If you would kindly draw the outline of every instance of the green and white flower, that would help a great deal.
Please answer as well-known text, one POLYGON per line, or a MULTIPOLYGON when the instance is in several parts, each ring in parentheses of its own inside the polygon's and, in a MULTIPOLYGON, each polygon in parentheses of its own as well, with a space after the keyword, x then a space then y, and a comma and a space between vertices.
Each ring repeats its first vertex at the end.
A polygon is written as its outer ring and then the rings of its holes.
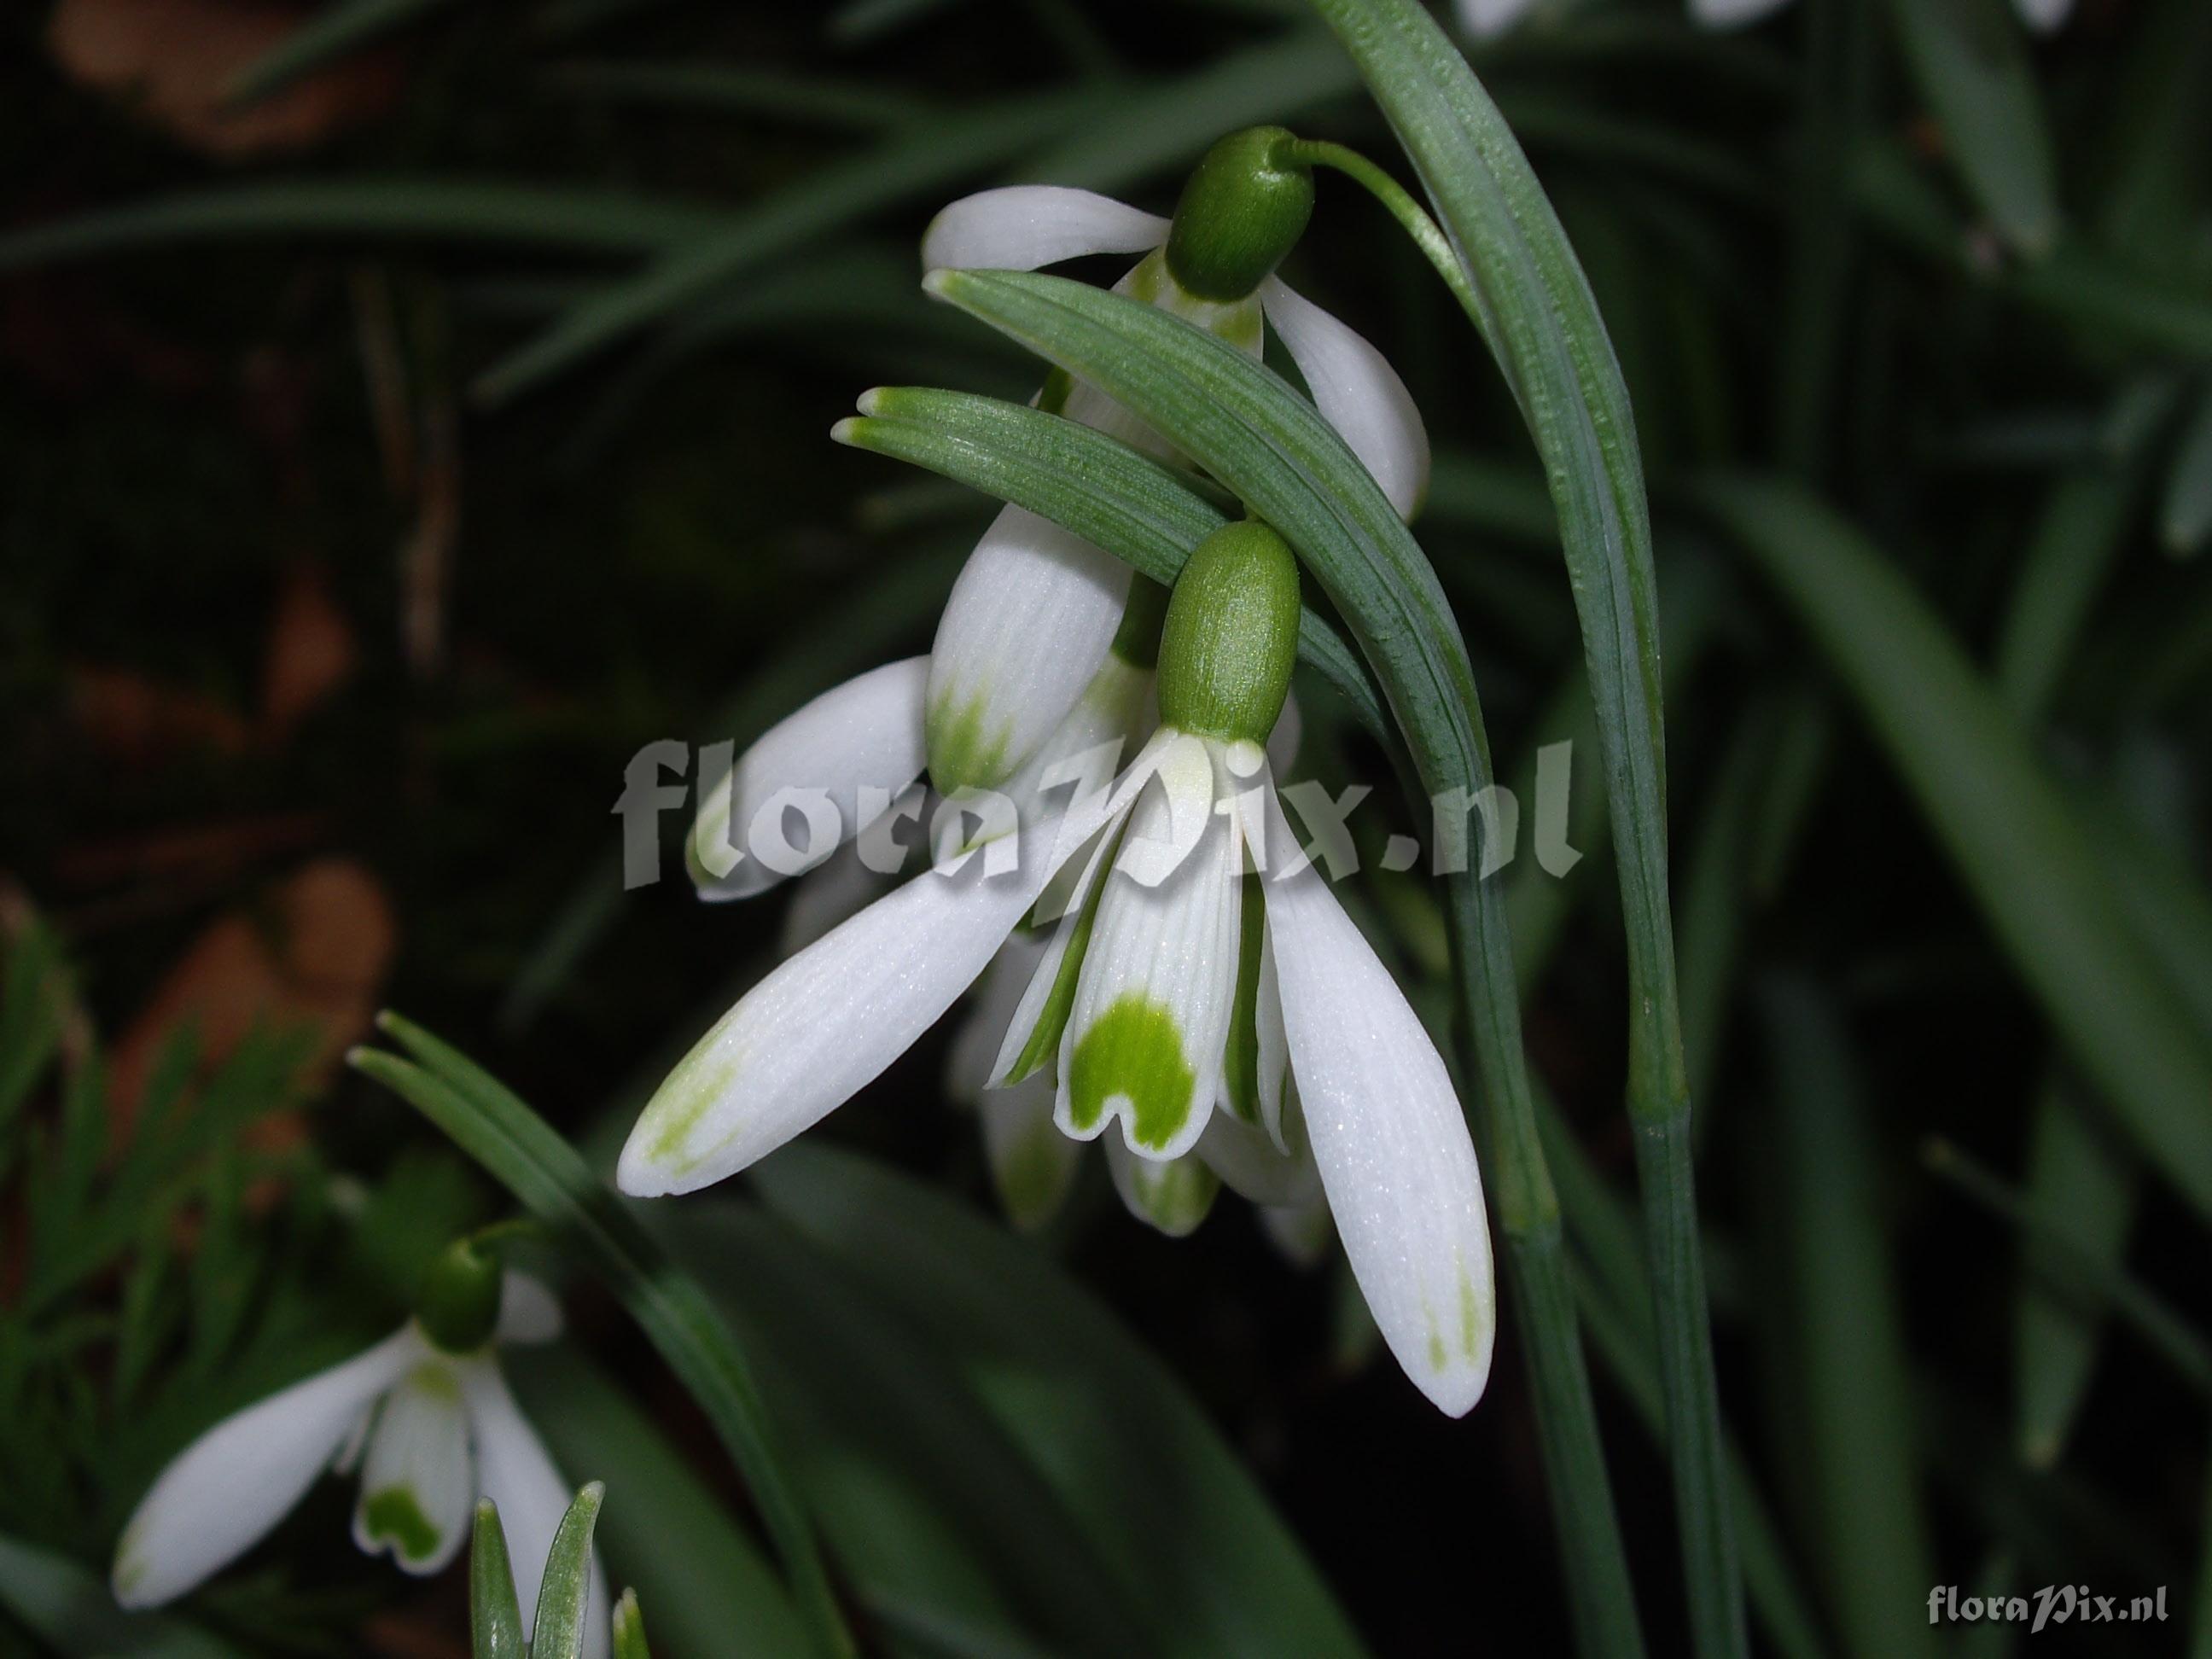
MULTIPOLYGON (((420 1577, 444 1569, 465 1543, 479 1495, 496 1503, 508 1537, 526 1631, 533 1614, 543 1565, 571 1492, 507 1389, 494 1352, 499 1346, 550 1341, 562 1328, 558 1305, 541 1284, 517 1273, 483 1273, 481 1255, 433 1285, 420 1316, 368 1351, 222 1420, 187 1447, 163 1470, 124 1529, 111 1577, 115 1597, 126 1608, 154 1607, 188 1593, 252 1548, 296 1504, 326 1468, 362 1472, 351 1531, 364 1553, 389 1554, 402 1571, 420 1577)), ((588 1656, 606 1655, 607 1593, 594 1557, 588 1656)))
MULTIPOLYGON (((1195 549, 1170 601, 1158 651, 1159 727, 1117 779, 1020 833, 1013 866, 991 873, 987 853, 963 848, 781 964, 733 1007, 664 1082, 635 1125, 617 1167, 622 1189, 643 1197, 693 1190, 736 1173, 811 1126, 880 1073, 975 982, 1062 870, 1077 873, 1068 903, 1002 1037, 991 1081, 1016 1087, 1051 1067, 1054 1121, 1065 1136, 1107 1140, 1132 1204, 1170 1225, 1212 1172, 1234 1168, 1272 1204, 1297 1207, 1300 1163, 1308 1153, 1356 1277, 1389 1347, 1425 1393, 1454 1415, 1470 1408, 1486 1380, 1494 1320, 1491 1254, 1475 1156, 1449 1074, 1419 1019, 1295 841, 1274 792, 1264 746, 1287 694, 1299 612, 1296 567, 1279 536, 1249 522, 1226 527, 1195 549)), ((1042 1095, 1035 1089, 1007 1113, 1034 1121, 1042 1095)))
MULTIPOLYGON (((1193 173, 1171 221, 1079 188, 1018 185, 957 200, 937 216, 923 241, 924 268, 1035 269, 1087 255, 1143 254, 1115 287, 1259 355, 1271 325, 1308 383, 1317 406, 1407 517, 1425 495, 1431 458, 1425 428, 1400 378, 1370 343, 1273 275, 1306 227, 1314 194, 1308 173, 1274 165, 1272 147, 1289 134, 1259 127, 1224 138, 1193 173)), ((1106 656, 1131 579, 1126 565, 1020 508, 1007 507, 969 558, 941 616, 930 659, 927 735, 930 775, 942 791, 1001 786, 1054 731, 1106 656)), ((1093 386, 1055 374, 1038 396, 1042 407, 1110 434, 1165 462, 1180 461, 1168 443, 1093 386)))
MULTIPOLYGON (((1474 40, 1489 39, 1505 33, 1542 4, 1542 0, 1456 0, 1456 11, 1462 28, 1474 40)), ((1746 27, 1784 9, 1790 0, 1688 0, 1689 13, 1696 22, 1713 29, 1746 27)), ((2028 27, 2048 33, 2061 27, 2071 13, 2074 0, 2014 0, 2015 9, 2028 27)))

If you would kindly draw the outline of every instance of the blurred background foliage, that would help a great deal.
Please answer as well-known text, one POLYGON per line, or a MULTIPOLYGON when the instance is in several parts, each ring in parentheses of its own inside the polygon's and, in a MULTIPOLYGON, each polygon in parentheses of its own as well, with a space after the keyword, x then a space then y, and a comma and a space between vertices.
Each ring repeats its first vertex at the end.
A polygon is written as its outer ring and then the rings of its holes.
MULTIPOLYGON (((647 1085, 777 950, 782 899, 708 908, 680 879, 622 894, 609 806, 641 744, 667 735, 741 741, 856 668, 927 647, 936 608, 991 504, 823 440, 865 387, 921 382, 1025 396, 1036 366, 916 285, 921 227, 946 199, 1010 179, 1079 184, 1157 208, 1222 131, 1258 120, 1359 145, 1403 171, 1347 60, 1288 0, 850 0, 817 9, 694 0, 46 0, 9 9, 0 52, 0 1644, 287 1653, 459 1651, 460 1577, 405 1582, 354 1556, 336 1486, 181 1612, 109 1635, 98 1609, 107 1552, 153 1472, 225 1412, 386 1330, 456 1228, 497 1213, 495 1189, 386 1093, 336 1066, 380 1005, 440 1029, 581 1143, 605 1150, 647 1085)), ((2206 1544, 2204 1189, 2116 1128, 2097 1068, 2059 1048, 2069 1000, 2126 997, 2099 961, 2039 957, 2010 922, 2083 882, 2109 891, 2166 996, 2212 1045, 2204 787, 2212 733, 2212 10, 2202 0, 2087 0, 2033 45, 2002 6, 1805 1, 1759 29, 1698 31, 1670 3, 1552 3, 1472 55, 1559 206, 1624 363, 1651 474, 1667 625, 1672 840, 1690 1066, 1699 1112, 1711 1282, 1759 1641, 1794 1655, 2002 1650, 2004 1630, 1930 1632, 1927 1589, 2087 1582, 2101 1593, 2170 1589, 2172 1651, 2189 1626, 2206 1544), (2077 839, 2042 838, 1954 741, 1980 696, 2056 778, 2077 839), (1967 691, 1850 603, 1870 556, 1971 672, 1967 691), (1714 512, 1714 478, 1791 479, 1839 517, 1714 512)), ((1471 1419, 1436 1418, 1370 1334, 1340 1272, 1281 1263, 1240 1205, 1170 1243, 1127 1222, 1093 1168, 1071 1212, 1034 1242, 990 1215, 973 1126, 940 1101, 941 1044, 925 1044, 750 1194, 682 1207, 668 1242, 726 1299, 767 1392, 865 1647, 889 1653, 1559 1651, 1568 1642, 1522 1372, 1509 1358, 1471 1419)), ((1601 1412, 1645 1620, 1662 1651, 1683 1626, 1655 1420, 1617 1012, 1624 981, 1574 615, 1541 480, 1516 416, 1447 294, 1382 215, 1334 179, 1290 271, 1401 368, 1438 448, 1419 531, 1458 608, 1509 781, 1574 737, 1577 845, 1589 855, 1563 881, 1517 866, 1510 883, 1533 1055, 1557 1103, 1553 1155, 1601 1380, 1601 1412)), ((572 1479, 605 1480, 599 1537, 617 1583, 635 1583, 664 1653, 793 1650, 785 1595, 708 1427, 617 1310, 579 1280, 570 1342, 516 1382, 572 1479)), ((1364 919, 1434 1006, 1443 963, 1420 885, 1366 884, 1364 919)), ((1315 698, 1317 769, 1379 777, 1375 757, 1315 698)), ((2036 1639, 2148 1651, 2124 1630, 2036 1639)))

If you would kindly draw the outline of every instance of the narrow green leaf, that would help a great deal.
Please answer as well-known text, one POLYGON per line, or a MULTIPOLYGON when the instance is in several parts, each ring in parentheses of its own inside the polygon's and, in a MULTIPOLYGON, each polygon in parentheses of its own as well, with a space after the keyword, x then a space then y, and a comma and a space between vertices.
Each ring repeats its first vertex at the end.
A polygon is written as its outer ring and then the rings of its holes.
POLYGON ((234 82, 232 96, 248 100, 262 97, 335 60, 377 37, 397 29, 449 0, 335 0, 300 24, 283 41, 251 65, 234 82))
POLYGON ((689 1204, 669 1224, 671 1247, 714 1273, 717 1299, 762 1358, 763 1385, 790 1435, 795 1468, 846 1577, 861 1596, 926 1606, 999 1634, 1034 1638, 1057 1650, 1089 1658, 1176 1650, 1185 1619, 1160 1582, 1119 1573, 1031 1454, 995 1417, 969 1378, 928 1338, 907 1306, 774 1215, 724 1201, 689 1204))
POLYGON ((1698 492, 1806 628, 1853 696, 2027 988, 2039 998, 2081 1070, 2138 1140, 2154 1164, 2208 1215, 2212 1209, 2212 1050, 2132 930, 2082 826, 2014 720, 1922 599, 1851 527, 1806 491, 1775 482, 1730 479, 1708 483, 1698 492))
MULTIPOLYGON (((1152 306, 1065 279, 1033 274, 940 270, 925 286, 1113 396, 1230 489, 1285 536, 1346 620, 1405 733, 1419 790, 1471 800, 1492 782, 1487 739, 1465 646, 1434 572, 1378 486, 1312 405, 1232 345, 1152 306)), ((1526 1350, 1540 1404, 1539 1420, 1581 1632, 1594 1652, 1636 1645, 1635 1613, 1560 1250, 1557 1203, 1536 1133, 1521 1036, 1512 949, 1498 889, 1468 869, 1449 878, 1449 918, 1484 1116, 1491 1187, 1530 1340, 1526 1350)))
MULTIPOLYGON (((878 388, 861 399, 862 415, 840 422, 832 431, 837 441, 921 465, 1051 519, 1164 584, 1172 584, 1193 546, 1226 520, 1222 512, 1194 490, 1189 482, 1105 434, 1033 408, 957 392, 915 388, 878 388)), ((1299 656, 1338 690, 1370 733, 1389 747, 1395 735, 1371 677, 1335 627, 1308 605, 1301 616, 1299 656)))
POLYGON ((470 1604, 474 1659, 529 1659, 509 1554, 495 1504, 488 1498, 480 1500, 476 1507, 470 1562, 470 1604))
POLYGON ((582 1261, 606 1279, 713 1424, 744 1476, 822 1652, 840 1656, 852 1650, 810 1527, 782 1472, 771 1425, 760 1407, 746 1361, 729 1329, 694 1282, 672 1265, 614 1193, 591 1175, 572 1147, 514 1095, 457 1052, 399 1016, 386 1012, 379 1025, 421 1061, 420 1066, 380 1050, 356 1049, 349 1063, 399 1093, 498 1180, 582 1261))
POLYGON ((887 1168, 809 1140, 787 1146, 753 1172, 759 1195, 775 1213, 910 1315, 950 1356, 1085 1528, 1090 1547, 1121 1577, 1176 1612, 1168 1639, 1180 1653, 1350 1655, 1364 1650, 1328 1588, 1206 1413, 1112 1315, 1032 1246, 958 1201, 887 1168))
POLYGON ((1923 1148, 1926 1167, 1984 1208, 2014 1224, 2035 1247, 2038 1261, 2065 1295, 2105 1307, 2195 1390, 2212 1399, 2212 1341, 2170 1304, 2109 1261, 2095 1244, 2067 1230, 2065 1221, 2032 1206, 2017 1189, 1948 1142, 1936 1140, 1923 1148))
POLYGON ((531 1659, 580 1659, 586 1637, 586 1624, 591 1610, 592 1535, 606 1492, 603 1482, 592 1481, 580 1489, 562 1519, 549 1551, 532 1626, 531 1659))
POLYGON ((1876 1169, 1847 1035, 1836 1009, 1808 983, 1793 980, 1772 983, 1764 1001, 1775 1057, 1783 1193, 1778 1207, 1785 1216, 1796 1390, 1802 1401, 1823 1569, 1846 1651, 1866 1659, 1903 1659, 1936 1653, 1923 1602, 1936 1578, 1917 1465, 1912 1394, 1893 1262, 1876 1193, 1876 1169))
POLYGON ((439 240, 461 244, 526 245, 608 254, 664 252, 699 243, 729 227, 732 216, 716 209, 642 198, 632 192, 598 192, 499 182, 403 179, 350 179, 232 186, 149 200, 0 235, 0 271, 131 249, 213 240, 313 236, 439 240))
MULTIPOLYGON (((1821 1659, 1827 1650, 1817 1620, 1790 1563, 1778 1522, 1766 1507, 1742 1451, 1730 1441, 1725 1446, 1732 1512, 1736 1521, 1751 1613, 1761 1623, 1775 1650, 1790 1659, 1821 1659)), ((1649 1329, 1648 1291, 1639 1262, 1629 1260, 1632 1301, 1620 1304, 1577 1280, 1577 1303, 1595 1346, 1655 1442, 1664 1436, 1664 1403, 1649 1329), (1633 1308, 1641 1318, 1621 1310, 1633 1308)))
POLYGON ((790 1599, 750 1535, 732 1516, 723 1498, 702 1478, 695 1456, 672 1444, 650 1415, 598 1366, 567 1344, 532 1349, 526 1363, 511 1366, 509 1381, 531 1421, 563 1469, 588 1470, 605 1481, 617 1501, 602 1515, 596 1535, 610 1566, 656 1607, 655 1626, 672 1652, 712 1653, 738 1630, 763 1653, 803 1652, 805 1635, 790 1599))
POLYGON ((94 1655, 111 1659, 244 1659, 242 1650, 169 1613, 126 1613, 117 1605, 105 1577, 73 1559, 24 1540, 0 1534, 0 1608, 59 1654, 94 1655))
MULTIPOLYGON (((2134 1217, 2137 1185, 2135 1163, 2103 1133, 2062 1070, 2056 1068, 2038 1093, 2029 1133, 2027 1204, 2054 1230, 2075 1239, 2109 1268, 2118 1270, 2134 1217)), ((2081 1408, 2101 1340, 2101 1310, 2063 1295, 2046 1251, 2034 1237, 2023 1240, 2022 1277, 2015 1307, 2015 1431, 2021 1457, 2031 1468, 2049 1468, 2057 1463, 2081 1408)))
POLYGON ((2051 143, 2021 24, 2006 0, 1892 0, 1891 14, 1913 76, 1936 116, 1965 185, 2009 245, 2033 258, 2046 254, 2056 242, 2060 224, 2051 143))
POLYGON ((2161 534, 2168 550, 2179 557, 2199 553, 2212 533, 2212 386, 2205 387, 2172 454, 2160 512, 2161 534))
POLYGON ((2198 288, 2140 274, 2077 242, 2063 242, 2043 258, 1992 272, 1937 192, 1917 173, 1908 152, 1897 141, 1869 137, 1856 147, 1847 174, 1852 199, 1886 234, 2022 308, 2039 312, 2124 346, 2174 353, 2199 363, 2212 359, 2212 307, 2198 288))
POLYGON ((640 275, 579 303, 551 328, 481 376, 474 389, 478 399, 495 404, 540 383, 618 338, 668 317, 742 272, 866 214, 933 191, 1022 153, 1051 135, 1082 120, 1100 104, 1097 95, 1057 93, 981 106, 900 134, 864 154, 816 171, 724 220, 718 230, 690 242, 640 275))
POLYGON ((548 68, 538 78, 548 89, 575 96, 744 115, 763 115, 860 131, 879 131, 923 120, 933 113, 935 106, 905 92, 848 81, 794 76, 783 67, 752 69, 722 63, 624 60, 557 64, 548 68))
POLYGON ((1289 120, 1356 90, 1356 78, 1323 33, 1307 27, 1225 56, 1176 81, 1123 92, 1079 124, 1071 124, 1066 137, 1021 159, 1018 173, 1024 179, 1111 191, 1194 161, 1218 137, 1243 125, 1289 120))
POLYGON ((2129 469, 2099 465, 2077 469, 2054 485, 2029 544, 1998 637, 1995 666, 2000 695, 2029 731, 2041 726, 2060 675, 2072 656, 2094 600, 2123 548, 2135 495, 2129 469))
POLYGON ((1690 1146, 1691 1104, 1680 1036, 1668 874, 1665 743, 1656 587, 1642 465, 1626 384, 1589 284, 1554 211, 1497 107, 1436 22, 1415 0, 1313 0, 1351 55, 1413 164, 1472 283, 1469 313, 1516 398, 1547 469, 1582 628, 1612 811, 1629 962, 1629 1112, 1634 1121, 1669 1425, 1668 1440, 1693 1632, 1701 1654, 1734 1656, 1747 1652, 1742 1601, 1728 1515, 1690 1146))

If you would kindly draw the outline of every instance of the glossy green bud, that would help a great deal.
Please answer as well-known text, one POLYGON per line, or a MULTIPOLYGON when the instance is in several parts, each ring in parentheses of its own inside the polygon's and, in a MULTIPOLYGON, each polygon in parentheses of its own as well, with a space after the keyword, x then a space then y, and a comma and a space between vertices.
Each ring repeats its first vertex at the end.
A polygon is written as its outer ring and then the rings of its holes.
POLYGON ((496 1255, 471 1238, 461 1238, 447 1248, 426 1274, 417 1304, 416 1321, 434 1346, 450 1353, 463 1354, 477 1352, 489 1340, 497 1324, 502 1292, 502 1267, 496 1255))
POLYGON ((1243 130, 1217 141, 1188 178, 1177 206, 1164 252, 1169 272, 1185 290, 1216 303, 1241 300, 1251 295, 1296 244, 1310 218, 1316 193, 1310 169, 1277 167, 1273 156, 1277 145, 1292 141, 1294 136, 1281 127, 1266 126, 1243 130))
POLYGON ((1295 660, 1301 607, 1297 564, 1283 538, 1264 523, 1249 520, 1223 526, 1194 548, 1172 592, 1161 638, 1157 678, 1162 722, 1195 735, 1264 744, 1285 702, 1295 660))

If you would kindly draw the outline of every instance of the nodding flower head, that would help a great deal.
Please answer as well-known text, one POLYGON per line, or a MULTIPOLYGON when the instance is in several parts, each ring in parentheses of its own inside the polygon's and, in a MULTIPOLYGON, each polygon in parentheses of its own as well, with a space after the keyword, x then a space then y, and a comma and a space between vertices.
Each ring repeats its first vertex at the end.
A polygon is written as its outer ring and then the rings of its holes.
MULTIPOLYGON (((364 1553, 389 1554, 402 1571, 422 1576, 441 1571, 462 1548, 479 1495, 497 1504, 507 1535, 527 1636, 545 1559, 571 1492, 509 1393, 495 1354, 501 1346, 551 1340, 562 1326, 558 1305, 538 1281, 500 1269, 489 1254, 467 1240, 444 1255, 428 1277, 418 1317, 367 1351, 221 1420, 182 1450, 161 1474, 124 1529, 112 1574, 113 1594, 126 1608, 156 1607, 186 1594, 252 1548, 293 1509, 326 1468, 361 1471, 351 1533, 364 1553)), ((609 1652, 607 1589, 594 1555, 586 1654, 597 1659, 609 1652)))
MULTIPOLYGON (((1143 256, 1115 287, 1258 355, 1272 326, 1310 388, 1316 403, 1404 514, 1412 515, 1425 492, 1430 454, 1425 428, 1401 380, 1369 343, 1273 274, 1306 231, 1313 204, 1313 182, 1305 169, 1277 165, 1283 130, 1261 127, 1231 135, 1214 146, 1189 178, 1171 222, 1084 190, 1033 185, 988 191, 953 202, 935 218, 923 242, 925 268, 1035 269, 1084 256, 1121 253, 1143 256)), ((997 787, 1018 770, 1059 725, 1105 658, 1128 592, 1129 571, 1111 556, 1018 507, 1006 507, 969 558, 945 607, 929 658, 923 739, 929 776, 941 791, 997 787)), ((1182 464, 1171 446, 1094 386, 1055 374, 1038 396, 1042 407, 1116 436, 1165 463, 1182 464)))
MULTIPOLYGON (((1066 1178, 1066 1156, 1036 1139, 1043 1120, 1071 1142, 1102 1139, 1124 1200, 1168 1231, 1188 1231, 1224 1181, 1273 1209, 1306 1212, 1324 1199, 1379 1328, 1408 1374, 1445 1411, 1464 1413, 1486 1382, 1493 1328, 1492 1261, 1475 1155, 1449 1073, 1419 1021, 1296 841, 1277 799, 1264 740, 1285 702, 1299 612, 1295 562, 1274 531, 1249 522, 1226 526, 1194 549, 1160 625, 1156 673, 1160 724, 1110 781, 1077 786, 1071 804, 994 841, 959 847, 775 969, 714 1026, 660 1086, 635 1125, 618 1165, 623 1188, 642 1196, 689 1191, 734 1174, 804 1131, 880 1073, 982 975, 1033 912, 1048 911, 1054 925, 1002 959, 991 1003, 1007 1013, 979 1097, 1019 1095, 988 1110, 987 1132, 1028 1148, 1030 1201, 1046 1209, 1066 1178)), ((970 1079, 989 1036, 969 1031, 961 1043, 970 1079)))

